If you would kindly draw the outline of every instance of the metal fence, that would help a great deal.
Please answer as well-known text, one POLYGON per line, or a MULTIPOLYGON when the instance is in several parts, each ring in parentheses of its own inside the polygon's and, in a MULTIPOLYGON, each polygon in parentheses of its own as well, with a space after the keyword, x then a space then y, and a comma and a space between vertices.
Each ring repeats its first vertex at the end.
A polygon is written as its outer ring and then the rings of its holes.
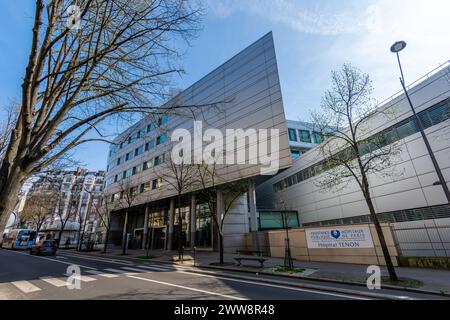
POLYGON ((426 220, 395 223, 391 224, 398 251, 400 256, 409 257, 450 257, 450 218, 444 219, 434 219, 426 220))

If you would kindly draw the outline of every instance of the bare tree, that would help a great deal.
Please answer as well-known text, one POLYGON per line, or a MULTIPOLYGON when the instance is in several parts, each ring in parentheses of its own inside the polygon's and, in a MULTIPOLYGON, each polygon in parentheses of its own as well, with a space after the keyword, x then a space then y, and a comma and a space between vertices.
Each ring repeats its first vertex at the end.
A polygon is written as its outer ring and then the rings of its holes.
POLYGON ((106 231, 105 234, 103 253, 107 253, 107 246, 108 244, 112 221, 112 213, 115 209, 114 202, 111 198, 112 196, 111 194, 107 193, 103 189, 100 205, 95 207, 97 214, 99 219, 100 225, 104 227, 106 231))
POLYGON ((370 174, 385 177, 392 177, 395 160, 400 151, 398 145, 393 143, 393 132, 382 132, 368 138, 369 129, 367 124, 370 117, 383 117, 386 122, 392 117, 392 113, 389 109, 383 110, 374 110, 375 102, 371 97, 373 89, 370 77, 348 64, 344 64, 341 70, 332 72, 332 88, 325 93, 322 101, 321 110, 312 114, 312 121, 319 131, 328 139, 319 146, 319 150, 324 159, 317 167, 315 174, 324 173, 316 181, 317 185, 324 190, 333 190, 343 188, 351 181, 356 181, 364 197, 377 233, 391 280, 396 281, 398 280, 380 223, 374 207, 368 176, 370 174))
MULTIPOLYGON (((154 166, 154 171, 157 177, 170 189, 176 192, 178 215, 179 230, 178 231, 178 251, 180 259, 182 254, 183 246, 183 234, 182 227, 183 223, 182 206, 182 196, 189 191, 193 190, 193 186, 197 180, 197 167, 189 162, 182 161, 174 161, 169 155, 162 165, 154 166)), ((183 155, 179 156, 183 158, 183 155)))
POLYGON ((133 207, 138 196, 138 187, 132 185, 130 179, 124 177, 118 184, 119 189, 118 190, 118 199, 114 201, 113 205, 119 210, 125 211, 125 217, 123 229, 122 242, 122 254, 126 254, 127 246, 127 232, 129 213, 130 209, 133 207))
POLYGON ((219 245, 219 263, 224 265, 224 247, 223 243, 224 235, 224 223, 227 216, 231 210, 237 199, 247 192, 249 188, 249 180, 244 180, 227 183, 226 188, 221 185, 224 180, 219 173, 218 167, 216 163, 208 164, 204 162, 197 165, 197 170, 195 186, 199 189, 199 199, 206 202, 217 230, 219 245), (222 199, 223 203, 218 203, 217 197, 218 191, 221 192, 225 191, 226 195, 222 199), (218 217, 218 210, 222 211, 221 217, 218 217), (217 207, 219 206, 223 207, 220 209, 217 207))
POLYGON ((290 244, 289 229, 290 229, 289 224, 290 224, 291 216, 287 210, 287 206, 284 200, 283 199, 279 199, 275 207, 281 209, 280 212, 280 218, 282 226, 285 231, 286 235, 285 242, 285 250, 284 267, 290 270, 292 270, 294 267, 290 244))
POLYGON ((11 101, 8 105, 3 108, 3 114, 0 121, 0 161, 2 161, 5 152, 11 137, 11 133, 16 125, 18 114, 19 109, 20 109, 18 101, 11 101))
POLYGON ((57 198, 55 191, 51 189, 46 190, 37 190, 31 191, 27 198, 24 208, 22 212, 22 219, 28 221, 32 221, 35 226, 36 232, 39 233, 44 223, 49 215, 53 214, 53 210, 55 209, 57 198))
POLYGON ((94 141, 109 142, 105 129, 120 120, 131 121, 136 113, 155 114, 185 107, 170 105, 160 107, 171 75, 182 71, 177 65, 183 42, 188 43, 189 39, 198 32, 202 8, 195 7, 194 3, 186 0, 167 0, 145 1, 121 0, 36 0, 29 57, 23 79, 19 113, 0 166, 0 228, 4 226, 8 215, 13 209, 18 191, 27 178, 45 168, 71 150, 84 143, 94 141))

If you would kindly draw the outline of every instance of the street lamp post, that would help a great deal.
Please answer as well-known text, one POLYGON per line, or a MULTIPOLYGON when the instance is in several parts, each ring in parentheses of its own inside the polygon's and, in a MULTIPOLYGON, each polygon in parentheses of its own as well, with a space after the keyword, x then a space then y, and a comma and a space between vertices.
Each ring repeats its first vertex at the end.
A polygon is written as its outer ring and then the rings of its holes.
POLYGON ((390 49, 392 53, 396 53, 399 67, 401 75, 400 81, 404 91, 409 104, 413 113, 416 124, 420 131, 424 142, 426 146, 427 150, 439 179, 439 182, 433 185, 440 184, 442 187, 447 199, 447 202, 450 203, 450 192, 447 185, 444 177, 430 145, 427 137, 424 131, 424 128, 422 122, 416 113, 409 95, 406 87, 405 82, 403 71, 400 59, 399 52, 403 50, 407 45, 405 41, 398 41, 392 45, 390 49))

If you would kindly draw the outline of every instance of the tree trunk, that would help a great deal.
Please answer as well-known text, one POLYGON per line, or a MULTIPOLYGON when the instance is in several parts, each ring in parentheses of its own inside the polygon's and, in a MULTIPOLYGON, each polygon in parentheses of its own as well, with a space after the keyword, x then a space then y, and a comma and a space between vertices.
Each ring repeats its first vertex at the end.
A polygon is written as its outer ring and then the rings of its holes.
POLYGON ((122 254, 124 255, 126 254, 127 238, 127 233, 128 215, 128 210, 127 208, 125 215, 124 227, 123 232, 123 237, 122 242, 123 240, 122 247, 122 254))
POLYGON ((218 232, 219 236, 219 258, 220 260, 219 262, 222 266, 224 263, 224 251, 223 240, 223 236, 221 232, 218 232))
POLYGON ((399 281, 391 258, 381 226, 375 211, 368 187, 366 183, 366 191, 364 192, 364 196, 367 204, 369 208, 370 214, 375 227, 383 254, 386 264, 388 270, 389 276, 392 281, 399 281))
POLYGON ((5 228, 10 215, 14 209, 18 201, 18 195, 22 186, 23 173, 18 172, 17 174, 13 174, 9 175, 6 179, 1 182, 2 178, 0 176, 0 232, 5 228))
POLYGON ((178 234, 178 253, 180 258, 181 258, 182 252, 183 243, 182 238, 182 223, 181 204, 181 197, 182 196, 178 195, 177 203, 178 209, 178 220, 179 225, 178 234))
POLYGON ((107 253, 107 249, 109 238, 109 228, 107 228, 106 232, 104 245, 103 252, 103 253, 107 253))

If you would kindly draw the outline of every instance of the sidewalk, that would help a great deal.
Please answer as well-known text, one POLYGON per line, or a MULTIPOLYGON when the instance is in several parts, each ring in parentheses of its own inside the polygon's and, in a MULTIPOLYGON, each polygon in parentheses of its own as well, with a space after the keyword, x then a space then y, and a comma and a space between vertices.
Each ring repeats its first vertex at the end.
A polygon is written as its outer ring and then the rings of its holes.
MULTIPOLYGON (((197 251, 195 255, 195 266, 203 268, 210 268, 226 270, 238 271, 285 276, 315 280, 328 281, 357 284, 365 284, 368 276, 367 272, 367 266, 363 265, 317 262, 294 261, 294 267, 305 269, 303 273, 287 274, 273 273, 272 269, 276 266, 283 266, 283 259, 268 257, 263 257, 268 260, 264 263, 264 268, 259 267, 259 263, 255 261, 243 261, 244 266, 237 266, 236 261, 233 259, 239 255, 235 254, 224 254, 225 266, 210 265, 219 261, 219 255, 217 252, 203 251, 197 251)), ((399 278, 419 280, 424 285, 416 289, 439 293, 450 294, 450 271, 430 269, 397 267, 396 270, 399 278)), ((146 255, 146 250, 128 250, 126 256, 121 256, 121 249, 114 249, 105 254, 98 251, 87 253, 91 255, 120 259, 133 260, 180 264, 177 252, 160 250, 150 251, 149 255, 155 257, 149 260, 139 259, 137 257, 146 255)), ((190 266, 194 266, 194 256, 192 251, 185 250, 183 265, 190 266)), ((382 277, 388 277, 387 269, 382 266, 382 277)), ((397 288, 404 289, 406 288, 394 286, 397 288)))

